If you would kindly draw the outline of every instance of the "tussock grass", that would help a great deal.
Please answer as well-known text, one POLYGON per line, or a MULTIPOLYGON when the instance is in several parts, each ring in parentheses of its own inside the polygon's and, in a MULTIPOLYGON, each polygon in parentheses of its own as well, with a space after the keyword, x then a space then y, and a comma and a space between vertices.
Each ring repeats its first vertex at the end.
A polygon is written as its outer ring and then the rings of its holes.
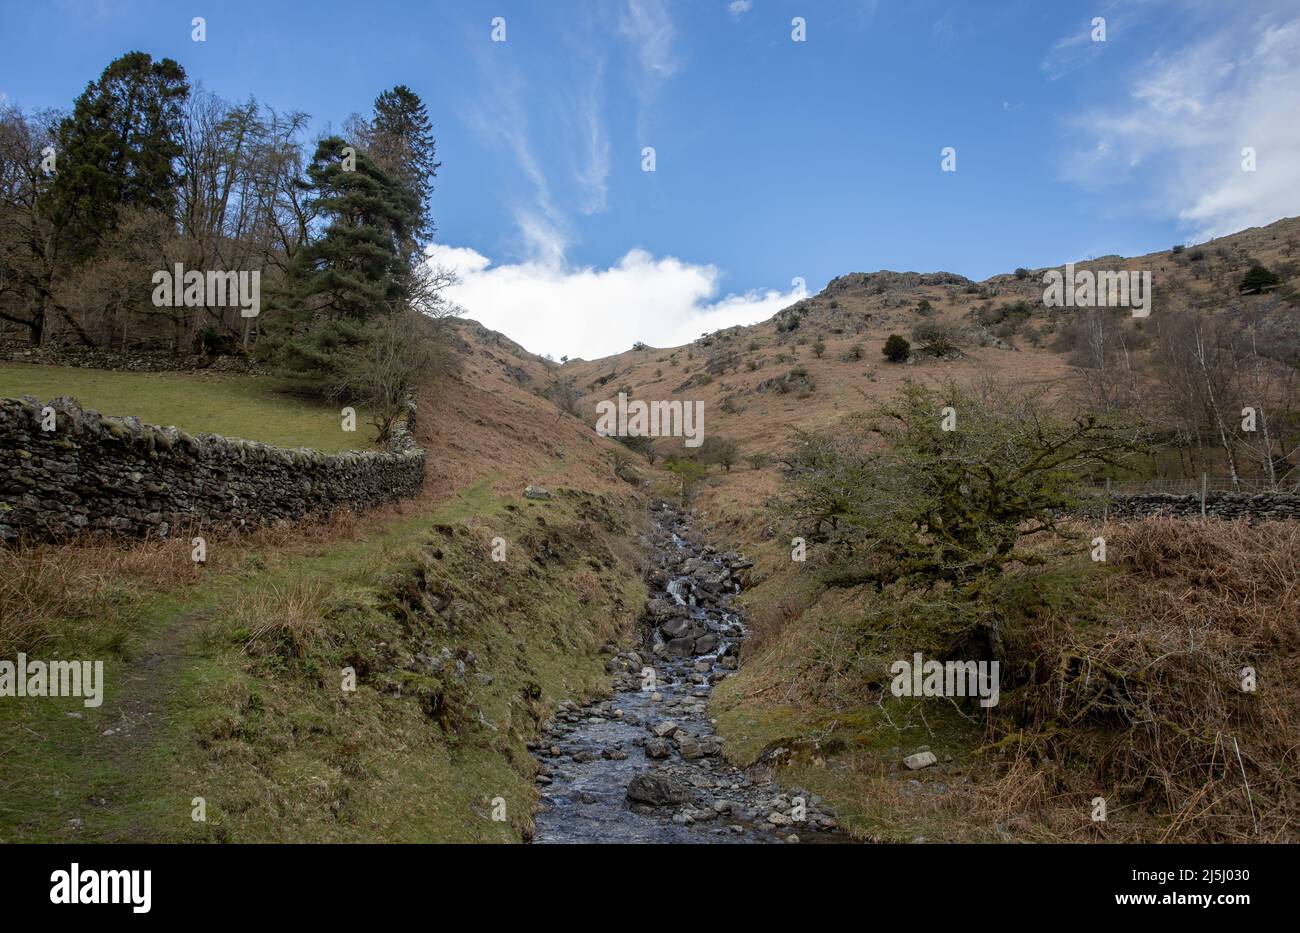
POLYGON ((271 655, 294 659, 305 658, 310 652, 328 648, 331 644, 325 620, 330 587, 317 578, 270 585, 266 590, 253 590, 238 594, 230 611, 231 623, 242 638, 245 631, 244 650, 253 657, 271 655))
POLYGON ((42 545, 0 549, 0 658, 56 646, 72 626, 89 621, 130 622, 119 612, 132 593, 142 589, 171 590, 199 579, 201 571, 190 558, 190 546, 181 540, 150 539, 124 549, 109 541, 87 542, 61 546, 42 545))
POLYGON ((99 642, 117 640, 130 631, 134 602, 150 593, 179 593, 229 570, 262 568, 269 556, 308 555, 364 538, 382 524, 415 512, 418 506, 406 502, 387 505, 361 516, 343 508, 322 521, 264 527, 242 535, 228 530, 177 529, 170 538, 122 539, 112 536, 89 536, 61 544, 22 543, 0 549, 0 658, 82 639, 81 629, 89 625, 99 642), (192 561, 190 540, 197 533, 206 539, 206 562, 201 565, 192 561))
MULTIPOLYGON (((1139 809, 1158 818, 1158 831, 1122 820, 1070 832, 1102 833, 1107 838, 1151 838, 1194 842, 1294 840, 1300 832, 1300 788, 1294 778, 1300 766, 1300 525, 1289 523, 1190 522, 1158 517, 1107 531, 1114 569, 1094 592, 1099 619, 1089 624, 1058 618, 1023 626, 1019 661, 1026 680, 999 711, 1000 744, 1045 764, 1054 779, 1044 784, 1041 802, 1050 809, 1049 792, 1107 797, 1109 805, 1139 809), (1253 691, 1242 686, 1249 668, 1258 682, 1253 691)), ((1018 779, 1013 771, 999 786, 1018 779)))
POLYGON ((757 560, 764 579, 743 598, 753 608, 741 675, 718 688, 714 708, 737 762, 749 764, 777 745, 797 750, 782 773, 827 796, 858 836, 885 839, 1216 842, 1295 841, 1300 834, 1300 602, 1300 523, 1237 523, 1156 518, 1084 532, 1106 536, 1109 562, 1093 564, 1082 549, 1043 568, 1015 568, 1005 576, 997 599, 1005 642, 1001 702, 991 710, 956 708, 946 699, 924 700, 900 717, 880 675, 880 659, 904 656, 899 650, 943 632, 921 598, 893 598, 866 588, 822 591, 807 587, 776 544, 765 545, 757 560), (923 743, 961 763, 914 775, 898 769, 899 759, 923 743), (908 790, 913 780, 946 786, 938 799, 908 790), (1106 798, 1108 820, 1092 821, 1092 800, 1106 798), (1242 689, 1246 667, 1256 672, 1256 691, 1242 689))

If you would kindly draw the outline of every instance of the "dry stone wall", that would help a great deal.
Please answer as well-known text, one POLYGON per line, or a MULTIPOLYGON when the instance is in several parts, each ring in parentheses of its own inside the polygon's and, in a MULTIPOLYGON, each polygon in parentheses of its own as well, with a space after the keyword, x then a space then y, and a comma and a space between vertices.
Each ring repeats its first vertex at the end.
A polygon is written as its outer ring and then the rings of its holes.
POLYGON ((42 430, 42 403, 31 397, 0 400, 0 539, 62 540, 85 532, 106 532, 132 536, 180 534, 197 527, 251 527, 324 516, 343 507, 358 511, 415 494, 422 486, 426 453, 413 440, 414 406, 387 450, 330 454, 304 448, 290 449, 215 435, 191 435, 172 427, 151 426, 131 417, 117 418, 82 409, 74 399, 63 397, 48 402, 55 415, 55 430, 42 430))
MULTIPOLYGON (((1206 496, 1205 512, 1208 517, 1230 520, 1238 519, 1263 520, 1300 519, 1300 493, 1246 493, 1214 492, 1206 496)), ((1108 514, 1111 519, 1123 520, 1161 514, 1185 518, 1198 518, 1202 515, 1201 497, 1197 495, 1182 495, 1151 493, 1112 496, 1110 500, 1108 514)))

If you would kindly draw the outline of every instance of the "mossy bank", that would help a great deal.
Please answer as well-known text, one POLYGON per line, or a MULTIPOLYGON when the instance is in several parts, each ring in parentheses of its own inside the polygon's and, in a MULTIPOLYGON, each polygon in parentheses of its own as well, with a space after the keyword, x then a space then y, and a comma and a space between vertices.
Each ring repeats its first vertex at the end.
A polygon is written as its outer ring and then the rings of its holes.
POLYGON ((0 768, 0 839, 8 841, 376 841, 439 842, 520 841, 531 835, 535 764, 524 746, 560 700, 596 696, 609 688, 602 649, 629 633, 645 597, 634 546, 638 501, 566 490, 545 501, 497 498, 480 486, 432 513, 397 520, 355 542, 293 552, 252 548, 221 571, 173 592, 123 591, 98 608, 110 618, 60 620, 42 634, 43 657, 105 657, 108 683, 102 708, 86 709, 76 698, 0 702, 0 741, 7 750, 0 768))

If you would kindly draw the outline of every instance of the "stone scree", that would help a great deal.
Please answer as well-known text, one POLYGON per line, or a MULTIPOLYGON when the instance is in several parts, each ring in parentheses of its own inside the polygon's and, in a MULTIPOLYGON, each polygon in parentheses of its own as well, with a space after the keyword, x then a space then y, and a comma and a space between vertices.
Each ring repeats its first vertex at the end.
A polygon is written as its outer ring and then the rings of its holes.
POLYGON ((249 527, 325 516, 344 506, 358 511, 414 494, 422 487, 426 453, 411 437, 416 407, 409 403, 407 424, 400 426, 387 450, 326 454, 307 448, 288 449, 210 434, 189 435, 173 427, 147 426, 134 417, 117 418, 82 409, 74 398, 59 397, 48 404, 56 412, 56 430, 42 431, 42 404, 28 395, 21 399, 0 399, 0 539, 60 540, 86 532, 108 532, 131 536, 180 534, 193 527, 249 527))
MULTIPOLYGON (((1300 520, 1300 493, 1247 493, 1215 492, 1207 494, 1205 508, 1207 517, 1223 519, 1277 520, 1290 519, 1300 520)), ((1183 495, 1150 493, 1144 494, 1117 495, 1110 499, 1109 517, 1118 521, 1160 514, 1183 518, 1199 518, 1201 514, 1201 498, 1199 494, 1183 495)), ((1093 509, 1100 511, 1100 506, 1094 504, 1093 509)))

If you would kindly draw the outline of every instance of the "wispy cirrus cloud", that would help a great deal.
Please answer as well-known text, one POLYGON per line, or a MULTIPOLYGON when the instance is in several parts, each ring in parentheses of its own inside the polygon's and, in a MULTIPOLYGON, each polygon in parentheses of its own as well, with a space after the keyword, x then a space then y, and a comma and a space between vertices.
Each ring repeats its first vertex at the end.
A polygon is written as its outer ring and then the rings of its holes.
POLYGON ((606 48, 593 38, 598 27, 594 21, 566 21, 567 67, 549 68, 544 80, 526 70, 537 63, 490 47, 477 56, 481 92, 464 111, 465 120, 478 137, 491 148, 506 153, 517 167, 524 191, 503 186, 527 258, 553 265, 562 265, 572 238, 573 215, 592 215, 608 211, 611 144, 605 118, 606 48))
POLYGON ((1122 36, 1130 21, 1122 6, 1123 0, 1111 0, 1111 2, 1099 4, 1095 16, 1080 20, 1076 27, 1056 41, 1046 54, 1039 68, 1050 81, 1055 81, 1094 62, 1106 52, 1112 32, 1122 36), (1092 21, 1098 16, 1103 19, 1106 39, 1101 41, 1094 40, 1094 32, 1097 28, 1092 21))
POLYGON ((1138 64, 1125 88, 1125 97, 1108 104, 1095 105, 1068 123, 1069 141, 1077 146, 1063 164, 1066 178, 1098 188, 1135 183, 1150 194, 1144 201, 1150 208, 1175 215, 1199 240, 1300 213, 1300 121, 1295 120, 1296 101, 1300 99, 1300 20, 1291 8, 1277 4, 1278 16, 1259 15, 1259 7, 1230 21, 1218 20, 1218 28, 1188 46, 1159 49, 1138 64), (1243 171, 1243 151, 1248 146, 1256 153, 1256 171, 1243 171))
POLYGON ((650 137, 650 119, 660 87, 680 71, 681 65, 676 47, 677 31, 666 3, 661 0, 625 0, 619 20, 618 33, 628 44, 634 53, 636 62, 631 79, 638 105, 636 120, 638 139, 645 143, 650 137))
POLYGON ((602 112, 604 100, 602 91, 605 79, 605 63, 602 57, 590 63, 590 77, 581 93, 576 110, 577 131, 580 141, 579 165, 574 176, 580 191, 579 211, 588 215, 600 213, 608 209, 608 181, 611 169, 611 145, 602 112))
POLYGON ((619 24, 620 34, 630 42, 637 54, 641 68, 648 74, 660 78, 668 78, 675 74, 679 67, 674 48, 676 30, 667 6, 662 0, 626 0, 619 24))
POLYGON ((517 69, 505 63, 496 63, 489 67, 482 67, 484 92, 466 112, 466 121, 485 143, 494 148, 502 149, 511 156, 529 190, 528 198, 518 198, 511 208, 527 254, 551 262, 561 261, 568 243, 567 224, 552 192, 551 183, 537 155, 539 150, 533 139, 529 111, 524 102, 525 82, 517 69))
POLYGON ((959 32, 957 24, 957 9, 950 9, 931 24, 931 33, 938 44, 945 46, 950 46, 957 40, 959 32))

